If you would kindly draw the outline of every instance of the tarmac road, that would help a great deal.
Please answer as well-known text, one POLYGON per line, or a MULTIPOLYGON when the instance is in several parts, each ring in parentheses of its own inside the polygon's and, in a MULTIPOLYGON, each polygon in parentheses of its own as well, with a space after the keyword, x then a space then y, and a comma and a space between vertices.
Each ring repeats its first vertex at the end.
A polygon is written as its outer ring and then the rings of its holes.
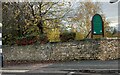
POLYGON ((24 73, 22 73, 16 72, 18 73, 12 72, 5 72, 1 74, 4 75, 120 75, 119 71, 118 73, 119 67, 119 62, 120 60, 110 60, 106 61, 94 60, 85 60, 81 61, 74 61, 66 62, 54 63, 50 65, 43 67, 38 66, 34 69, 32 69, 24 73))

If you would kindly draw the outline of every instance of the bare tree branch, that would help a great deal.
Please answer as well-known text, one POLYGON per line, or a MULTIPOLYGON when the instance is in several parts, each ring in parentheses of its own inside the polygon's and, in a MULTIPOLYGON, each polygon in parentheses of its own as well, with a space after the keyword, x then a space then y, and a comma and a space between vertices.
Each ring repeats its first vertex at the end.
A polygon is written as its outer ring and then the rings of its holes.
POLYGON ((54 5, 58 3, 59 2, 57 2, 53 3, 44 13, 41 14, 44 15, 54 6, 54 5))

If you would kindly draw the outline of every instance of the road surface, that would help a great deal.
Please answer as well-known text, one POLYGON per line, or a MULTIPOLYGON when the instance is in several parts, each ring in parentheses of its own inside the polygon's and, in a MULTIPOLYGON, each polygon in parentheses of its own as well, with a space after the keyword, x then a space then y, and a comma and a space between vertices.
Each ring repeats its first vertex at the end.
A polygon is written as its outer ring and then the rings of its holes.
POLYGON ((72 61, 66 62, 54 63, 47 66, 43 67, 38 66, 37 68, 29 70, 30 71, 22 72, 23 73, 18 72, 14 73, 16 72, 3 72, 2 75, 120 75, 118 71, 119 69, 119 60, 110 60, 106 61, 94 60, 85 60, 81 61, 72 61))

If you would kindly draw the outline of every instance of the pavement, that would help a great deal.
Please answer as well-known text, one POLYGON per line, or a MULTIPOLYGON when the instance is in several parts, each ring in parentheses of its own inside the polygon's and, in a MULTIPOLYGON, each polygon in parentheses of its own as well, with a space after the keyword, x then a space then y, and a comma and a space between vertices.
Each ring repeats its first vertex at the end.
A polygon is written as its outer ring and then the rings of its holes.
POLYGON ((1 73, 23 73, 27 72, 31 70, 34 70, 40 68, 45 67, 49 65, 52 65, 50 64, 20 64, 22 65, 18 65, 6 66, 2 67, 0 70, 1 73))
POLYGON ((39 63, 41 64, 27 64, 15 65, 9 66, 5 66, 2 68, 0 69, 5 70, 24 70, 22 69, 27 70, 31 70, 42 67, 45 67, 52 64, 43 64, 39 63))
POLYGON ((119 69, 119 60, 109 60, 105 61, 97 60, 84 60, 82 61, 77 61, 61 62, 57 63, 41 64, 42 63, 38 64, 28 64, 20 65, 12 66, 8 66, 1 68, 0 73, 1 71, 1 75, 34 75, 32 74, 37 75, 98 75, 96 74, 101 75, 120 75, 119 71, 118 73, 119 69), (75 74, 70 74, 73 73, 75 74))

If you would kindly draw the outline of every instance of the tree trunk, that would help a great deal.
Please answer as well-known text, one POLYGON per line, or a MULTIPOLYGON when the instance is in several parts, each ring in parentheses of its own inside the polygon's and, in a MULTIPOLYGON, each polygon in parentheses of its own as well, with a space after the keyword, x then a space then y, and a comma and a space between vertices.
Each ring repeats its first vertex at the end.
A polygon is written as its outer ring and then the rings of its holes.
POLYGON ((18 23, 18 28, 17 32, 19 37, 21 37, 20 25, 18 23))
POLYGON ((41 34, 43 34, 43 26, 42 15, 41 14, 42 14, 41 10, 43 9, 41 9, 42 5, 42 3, 41 1, 39 7, 40 5, 39 9, 40 8, 40 10, 39 10, 41 19, 38 24, 39 25, 37 25, 41 34))
POLYGON ((43 34, 43 23, 44 22, 40 21, 37 26, 38 26, 40 33, 43 34))

